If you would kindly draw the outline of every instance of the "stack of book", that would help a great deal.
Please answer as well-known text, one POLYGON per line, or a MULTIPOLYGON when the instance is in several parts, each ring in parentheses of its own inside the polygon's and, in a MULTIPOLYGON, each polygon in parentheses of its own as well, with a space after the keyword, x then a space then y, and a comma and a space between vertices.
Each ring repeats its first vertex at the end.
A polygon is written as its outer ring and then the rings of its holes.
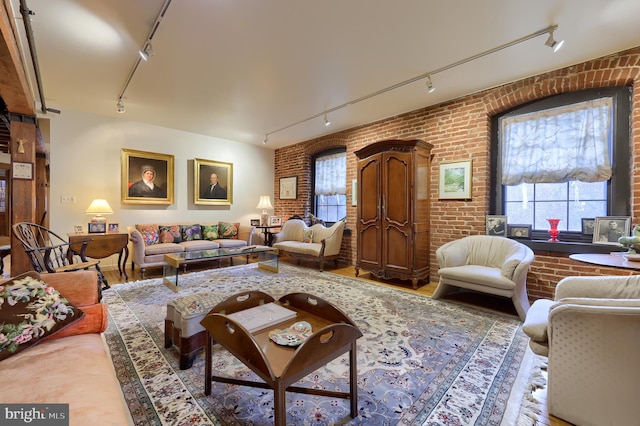
POLYGON ((241 311, 228 315, 230 318, 239 323, 251 333, 259 331, 279 323, 296 317, 296 312, 292 310, 283 307, 275 303, 272 302, 241 311))

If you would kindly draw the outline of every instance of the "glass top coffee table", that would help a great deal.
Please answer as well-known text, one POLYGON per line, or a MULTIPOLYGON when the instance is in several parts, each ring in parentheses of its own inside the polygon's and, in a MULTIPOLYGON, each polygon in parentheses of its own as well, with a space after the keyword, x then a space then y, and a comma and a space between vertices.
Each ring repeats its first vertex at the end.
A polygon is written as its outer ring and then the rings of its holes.
POLYGON ((185 272, 188 264, 221 259, 239 256, 247 256, 247 264, 251 254, 258 254, 258 268, 273 272, 278 272, 278 249, 269 246, 253 245, 252 246, 229 248, 222 248, 206 250, 164 254, 164 260, 165 264, 163 270, 163 283, 173 291, 178 292, 180 272, 185 272))

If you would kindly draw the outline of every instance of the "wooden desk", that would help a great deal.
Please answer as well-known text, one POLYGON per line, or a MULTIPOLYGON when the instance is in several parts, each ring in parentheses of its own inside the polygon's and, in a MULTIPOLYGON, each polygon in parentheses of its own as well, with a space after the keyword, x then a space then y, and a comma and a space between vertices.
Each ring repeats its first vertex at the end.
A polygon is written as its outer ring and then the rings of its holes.
POLYGON ((286 422, 286 391, 350 399, 350 414, 353 419, 357 416, 357 367, 356 340, 363 335, 355 325, 342 311, 320 298, 306 293, 294 293, 281 297, 276 303, 296 312, 296 317, 271 326, 263 330, 250 333, 228 316, 221 313, 231 314, 258 305, 258 301, 270 302, 274 299, 264 293, 255 291, 237 294, 217 304, 201 322, 206 331, 205 358, 205 395, 211 395, 211 381, 270 389, 274 390, 274 425, 284 426, 286 422), (300 379, 347 352, 349 353, 349 392, 342 392, 293 386, 300 379), (212 375, 212 346, 214 342, 221 345, 264 380, 265 383, 212 375), (311 324, 313 333, 296 347, 278 345, 269 339, 269 332, 277 328, 284 329, 299 321, 306 321, 311 324))
POLYGON ((573 254, 568 257, 573 260, 596 265, 617 268, 628 269, 640 271, 640 262, 634 261, 630 261, 623 256, 623 251, 620 255, 602 254, 595 254, 591 253, 585 254, 573 254))
POLYGON ((129 253, 128 245, 129 239, 128 233, 124 232, 110 232, 106 233, 67 233, 72 251, 78 254, 81 248, 81 243, 87 240, 91 240, 87 245, 85 255, 95 259, 103 259, 115 254, 119 254, 118 261, 118 269, 121 276, 124 275, 125 279, 128 280, 128 276, 126 272, 126 264, 129 253))

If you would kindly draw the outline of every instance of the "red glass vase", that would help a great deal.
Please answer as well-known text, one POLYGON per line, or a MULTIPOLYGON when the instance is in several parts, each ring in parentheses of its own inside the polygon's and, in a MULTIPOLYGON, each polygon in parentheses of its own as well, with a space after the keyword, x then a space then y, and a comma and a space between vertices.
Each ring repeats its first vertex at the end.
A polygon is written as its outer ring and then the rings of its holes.
POLYGON ((561 219, 547 219, 550 225, 550 228, 548 232, 551 237, 548 241, 551 242, 558 242, 557 236, 558 236, 560 232, 558 229, 558 225, 561 219))

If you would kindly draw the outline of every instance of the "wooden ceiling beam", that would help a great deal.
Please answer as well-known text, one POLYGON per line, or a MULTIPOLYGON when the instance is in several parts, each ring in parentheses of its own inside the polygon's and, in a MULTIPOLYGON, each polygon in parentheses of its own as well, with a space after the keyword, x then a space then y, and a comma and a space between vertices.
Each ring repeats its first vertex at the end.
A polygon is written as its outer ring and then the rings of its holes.
POLYGON ((28 74, 24 63, 21 56, 17 38, 18 31, 15 27, 11 7, 10 0, 3 0, 0 12, 0 31, 2 35, 0 38, 0 95, 6 104, 9 111, 14 113, 31 116, 36 116, 35 103, 29 83, 28 74))

